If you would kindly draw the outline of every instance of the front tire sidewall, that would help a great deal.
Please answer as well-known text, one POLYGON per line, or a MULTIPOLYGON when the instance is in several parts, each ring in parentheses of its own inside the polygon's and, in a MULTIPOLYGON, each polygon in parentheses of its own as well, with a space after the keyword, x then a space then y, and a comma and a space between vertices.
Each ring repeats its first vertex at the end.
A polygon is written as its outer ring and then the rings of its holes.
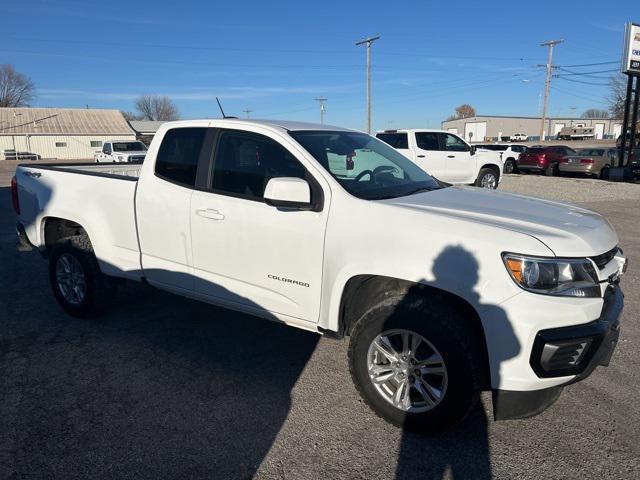
POLYGON ((456 335, 441 326, 458 319, 452 317, 452 312, 441 309, 430 309, 428 316, 421 308, 399 309, 396 302, 388 301, 367 313, 358 323, 352 333, 349 350, 349 355, 351 374, 357 388, 370 407, 381 417, 391 423, 409 430, 425 433, 439 431, 456 424, 464 418, 473 406, 477 395, 474 386, 473 367, 468 363, 472 352, 465 351, 465 344, 456 342, 456 335), (369 346, 378 334, 389 329, 407 329, 422 335, 440 352, 448 372, 448 382, 444 397, 433 409, 421 413, 405 412, 393 406, 381 396, 370 379, 367 364, 369 346))

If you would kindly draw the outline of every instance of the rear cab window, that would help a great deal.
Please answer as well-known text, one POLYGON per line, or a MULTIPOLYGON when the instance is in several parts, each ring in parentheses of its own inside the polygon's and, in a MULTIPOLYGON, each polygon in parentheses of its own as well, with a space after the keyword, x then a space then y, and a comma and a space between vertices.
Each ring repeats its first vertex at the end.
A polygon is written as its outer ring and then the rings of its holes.
POLYGON ((385 132, 376 134, 376 137, 391 146, 397 149, 408 149, 408 134, 405 132, 385 132))
POLYGON ((186 128, 176 128, 168 130, 162 140, 157 156, 155 166, 155 172, 157 176, 166 180, 186 186, 191 188, 195 186, 197 170, 200 156, 207 128, 199 127, 190 127, 186 128))

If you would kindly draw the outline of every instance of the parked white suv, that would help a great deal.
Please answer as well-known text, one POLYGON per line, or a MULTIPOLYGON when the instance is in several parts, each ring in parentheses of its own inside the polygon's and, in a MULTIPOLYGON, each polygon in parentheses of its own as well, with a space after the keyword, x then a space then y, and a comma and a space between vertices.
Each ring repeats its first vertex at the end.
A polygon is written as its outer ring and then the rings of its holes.
POLYGON ((503 168, 500 156, 489 152, 477 152, 476 147, 469 144, 457 135, 443 130, 419 129, 403 129, 399 130, 388 130, 377 132, 376 137, 390 145, 412 161, 429 174, 446 183, 473 185, 493 189, 497 188, 503 168))
POLYGON ((97 163, 103 163, 140 162, 144 161, 145 156, 147 152, 147 148, 145 144, 140 141, 108 141, 103 144, 102 152, 96 153, 94 158, 97 163))
MULTIPOLYGON (((387 144, 363 133, 329 126, 289 122, 228 119, 167 122, 156 132, 144 164, 92 165, 20 164, 11 183, 20 249, 36 248, 48 258, 53 295, 70 315, 86 317, 98 314, 113 298, 117 277, 146 282, 161 289, 333 337, 350 336, 349 363, 352 377, 363 398, 381 417, 404 428, 434 431, 456 423, 468 413, 481 390, 492 390, 495 419, 522 418, 539 413, 556 400, 563 386, 587 377, 597 365, 607 365, 617 341, 623 300, 619 282, 627 264, 612 226, 601 215, 576 206, 464 186, 444 186, 387 144)), ((209 321, 222 323, 230 318, 213 313, 209 321)))
POLYGON ((525 134, 521 133, 517 133, 510 136, 510 141, 522 142, 527 141, 528 141, 528 136, 525 134))

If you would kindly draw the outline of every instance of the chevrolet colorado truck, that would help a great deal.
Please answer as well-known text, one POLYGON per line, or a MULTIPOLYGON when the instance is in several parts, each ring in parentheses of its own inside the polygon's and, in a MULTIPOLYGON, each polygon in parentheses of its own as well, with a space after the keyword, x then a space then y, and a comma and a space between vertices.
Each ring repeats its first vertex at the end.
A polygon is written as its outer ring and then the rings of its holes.
POLYGON ((498 152, 477 149, 452 132, 441 130, 420 129, 383 130, 375 134, 377 138, 386 142, 412 161, 426 172, 439 180, 452 184, 472 185, 490 189, 496 189, 501 179, 504 163, 501 156, 498 152))
POLYGON ((627 263, 612 226, 599 214, 576 206, 466 186, 448 186, 437 181, 386 143, 360 132, 330 126, 288 122, 224 119, 164 123, 155 136, 143 164, 26 164, 18 166, 12 182, 12 198, 18 217, 19 250, 38 249, 48 260, 53 294, 64 310, 75 317, 94 316, 107 307, 121 278, 146 282, 158 288, 336 338, 349 337, 348 359, 354 384, 370 407, 384 420, 411 430, 432 431, 455 425, 470 411, 481 390, 492 390, 495 419, 523 418, 539 413, 556 400, 564 386, 587 377, 596 366, 608 364, 618 337, 623 298, 619 283, 627 263))

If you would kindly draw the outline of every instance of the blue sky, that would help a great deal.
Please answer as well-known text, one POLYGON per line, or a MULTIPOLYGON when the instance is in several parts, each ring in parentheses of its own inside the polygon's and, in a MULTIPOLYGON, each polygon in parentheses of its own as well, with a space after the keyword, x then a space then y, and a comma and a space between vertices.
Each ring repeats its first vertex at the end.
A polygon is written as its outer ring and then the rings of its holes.
POLYGON ((244 116, 243 109, 250 109, 252 117, 319 121, 318 95, 327 97, 325 122, 360 129, 365 128, 365 49, 353 44, 367 35, 381 34, 373 49, 373 128, 436 127, 461 103, 471 103, 479 114, 506 115, 538 115, 545 70, 535 65, 546 62, 547 49, 538 45, 543 41, 562 37, 566 42, 555 49, 554 64, 568 67, 561 73, 594 72, 591 76, 573 75, 553 80, 549 108, 552 116, 578 116, 587 108, 606 108, 606 71, 617 69, 620 55, 623 27, 637 9, 637 1, 595 2, 560 1, 548 2, 458 2, 297 1, 293 2, 184 0, 180 1, 106 1, 0 0, 3 36, 0 45, 0 63, 9 63, 32 78, 39 92, 35 106, 114 108, 133 111, 134 98, 142 94, 166 94, 174 99, 183 118, 216 117, 218 112, 214 97, 219 95, 228 115, 244 116), (601 65, 569 67, 594 63, 601 65))

